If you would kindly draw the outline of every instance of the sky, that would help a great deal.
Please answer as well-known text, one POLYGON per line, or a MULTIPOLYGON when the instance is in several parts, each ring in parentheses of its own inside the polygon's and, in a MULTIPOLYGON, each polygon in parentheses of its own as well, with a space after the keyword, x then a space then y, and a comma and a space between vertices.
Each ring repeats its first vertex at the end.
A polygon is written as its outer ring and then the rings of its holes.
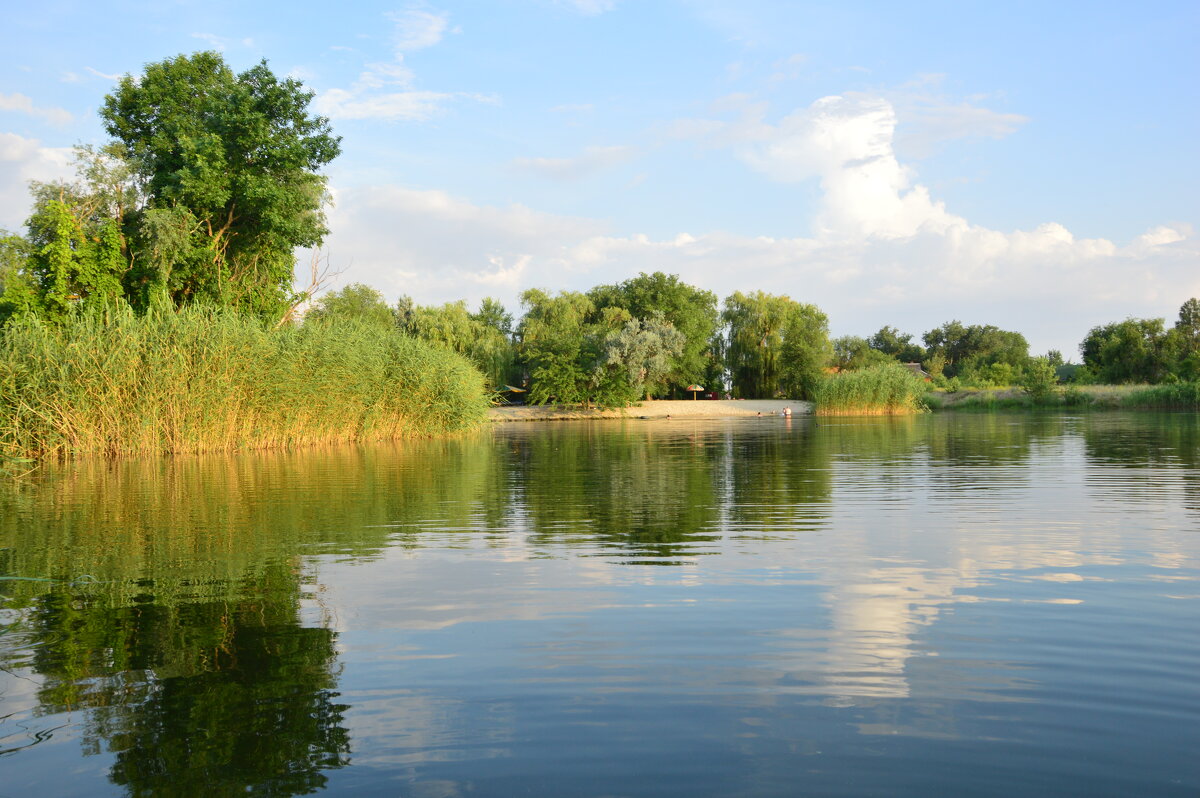
POLYGON ((71 146, 105 141, 97 110, 120 76, 181 53, 217 49, 236 71, 266 59, 274 72, 298 78, 315 94, 311 108, 329 118, 344 152, 327 168, 333 204, 323 252, 338 287, 357 282, 424 304, 497 297, 519 315, 519 295, 528 288, 576 291, 660 270, 718 294, 761 290, 817 305, 829 316, 832 333, 868 336, 886 324, 919 336, 952 319, 1022 331, 1036 354, 1054 348, 1073 360, 1088 328, 1130 317, 1176 317, 1181 303, 1200 294, 1200 47, 1200 5, 1195 2, 765 2, 761 0, 507 0, 431 3, 60 2, 8 8, 0 65, 0 229, 21 230, 29 209, 27 181, 70 178, 71 146))

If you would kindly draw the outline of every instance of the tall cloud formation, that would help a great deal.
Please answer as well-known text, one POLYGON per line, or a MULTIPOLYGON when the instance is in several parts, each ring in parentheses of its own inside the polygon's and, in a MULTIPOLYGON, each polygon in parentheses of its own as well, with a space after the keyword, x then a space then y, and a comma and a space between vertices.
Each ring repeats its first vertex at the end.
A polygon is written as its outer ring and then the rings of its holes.
POLYGON ((1200 252, 1189 226, 1164 224, 1122 246, 1104 239, 1078 239, 1060 223, 1048 222, 1028 231, 1001 232, 976 225, 946 209, 895 155, 896 110, 888 99, 864 95, 825 97, 773 124, 742 124, 736 136, 718 131, 746 165, 780 182, 820 181, 821 201, 811 237, 782 238, 684 232, 660 241, 641 235, 607 236, 600 221, 566 218, 522 208, 487 208, 439 193, 367 186, 340 193, 331 242, 336 260, 354 263, 348 279, 373 283, 427 302, 494 295, 511 304, 523 288, 580 289, 654 270, 668 271, 723 296, 735 290, 767 290, 818 304, 829 313, 835 332, 867 334, 887 323, 918 334, 955 317, 971 323, 990 323, 1025 332, 1036 352, 1057 347, 1070 357, 1088 327, 1130 315, 1172 316, 1186 298, 1200 295, 1200 252))

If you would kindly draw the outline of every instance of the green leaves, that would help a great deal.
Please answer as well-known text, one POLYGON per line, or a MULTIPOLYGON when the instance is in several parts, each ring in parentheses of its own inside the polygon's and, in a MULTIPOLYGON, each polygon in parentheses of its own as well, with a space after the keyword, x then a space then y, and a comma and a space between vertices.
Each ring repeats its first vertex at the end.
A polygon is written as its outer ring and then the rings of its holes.
MULTIPOLYGON (((177 305, 200 300, 241 307, 265 318, 277 317, 290 302, 294 248, 320 245, 327 231, 323 209, 326 179, 317 172, 340 153, 340 139, 331 134, 327 119, 306 113, 313 95, 293 79, 277 80, 264 62, 236 76, 216 52, 202 52, 147 65, 141 77, 126 76, 100 110, 107 131, 125 147, 132 165, 146 187, 146 209, 133 222, 137 249, 148 256, 139 264, 138 285, 161 286, 177 305)), ((142 304, 147 298, 134 287, 132 298, 142 304)))

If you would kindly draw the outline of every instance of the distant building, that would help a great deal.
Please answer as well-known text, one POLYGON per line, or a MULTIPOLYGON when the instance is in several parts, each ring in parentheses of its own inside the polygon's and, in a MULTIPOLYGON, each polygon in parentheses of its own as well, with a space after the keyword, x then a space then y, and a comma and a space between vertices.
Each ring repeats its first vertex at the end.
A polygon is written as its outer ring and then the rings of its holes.
POLYGON ((913 362, 911 363, 907 363, 901 364, 906 368, 918 376, 927 381, 931 381, 931 375, 923 369, 920 363, 913 362))

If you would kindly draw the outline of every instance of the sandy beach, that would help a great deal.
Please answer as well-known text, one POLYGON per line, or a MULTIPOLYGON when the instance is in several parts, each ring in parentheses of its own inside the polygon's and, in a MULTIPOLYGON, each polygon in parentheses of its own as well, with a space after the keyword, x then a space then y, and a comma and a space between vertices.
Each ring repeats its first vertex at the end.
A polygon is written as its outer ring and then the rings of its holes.
POLYGON ((812 413, 812 405, 804 400, 776 400, 657 400, 645 402, 629 408, 585 410, 577 407, 512 405, 496 407, 490 410, 490 420, 497 422, 596 419, 607 418, 660 419, 669 416, 673 418, 709 418, 781 415, 785 408, 789 408, 794 416, 812 413))

